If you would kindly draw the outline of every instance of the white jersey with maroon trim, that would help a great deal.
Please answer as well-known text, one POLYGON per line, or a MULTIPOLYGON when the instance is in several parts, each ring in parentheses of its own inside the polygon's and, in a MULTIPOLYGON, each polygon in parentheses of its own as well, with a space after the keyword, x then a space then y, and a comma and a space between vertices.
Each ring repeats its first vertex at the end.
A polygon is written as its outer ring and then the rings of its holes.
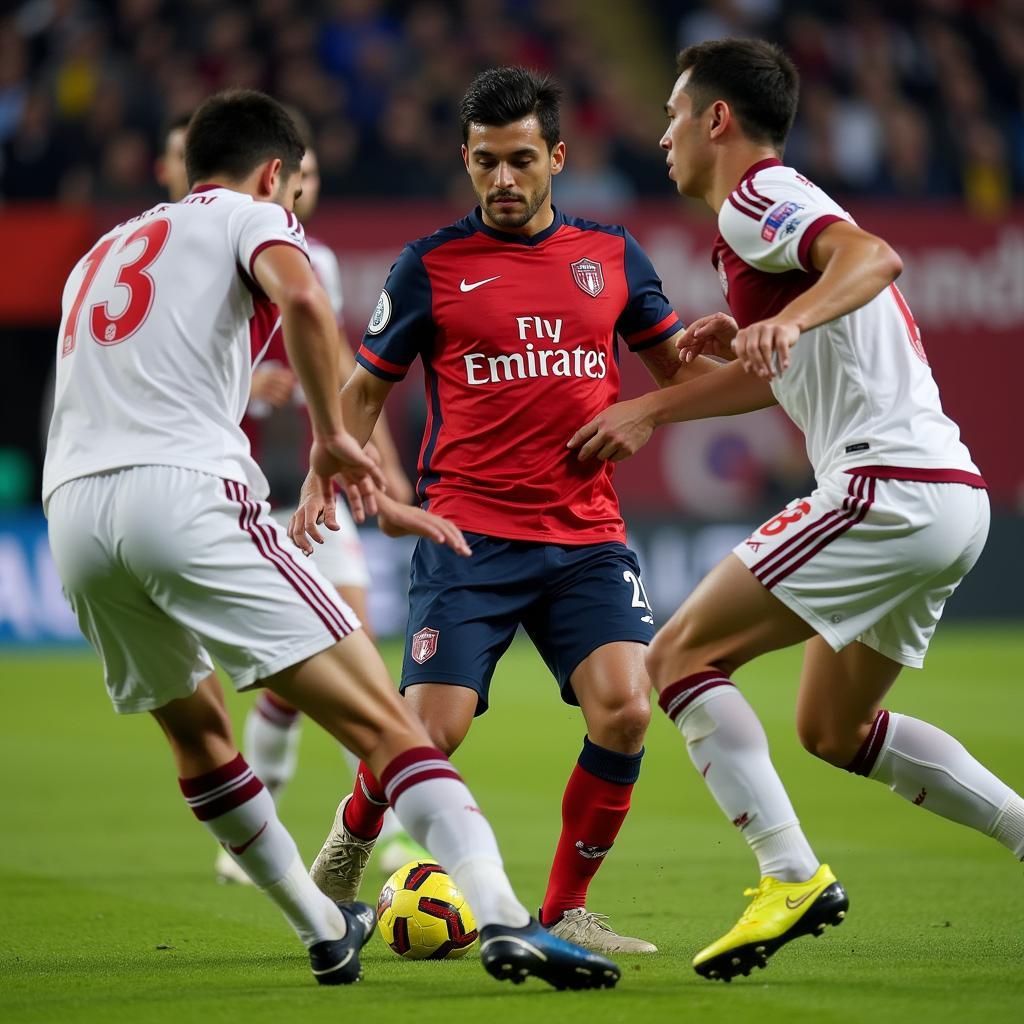
POLYGON ((223 187, 207 185, 175 204, 160 204, 109 231, 75 267, 65 286, 58 348, 54 409, 49 433, 43 481, 44 506, 55 489, 68 480, 133 465, 167 465, 191 468, 245 484, 258 499, 266 495, 267 485, 239 425, 248 400, 252 361, 280 328, 279 313, 254 282, 252 265, 257 255, 268 246, 288 243, 307 253, 303 230, 296 217, 282 207, 223 187))
MULTIPOLYGON (((789 369, 771 382, 777 401, 805 435, 808 454, 819 480, 836 470, 864 466, 879 467, 879 475, 899 475, 900 467, 918 469, 917 479, 942 479, 941 469, 978 474, 956 424, 944 414, 914 319, 899 289, 893 284, 861 308, 802 334, 791 351, 789 369)), ((751 167, 720 209, 713 259, 732 313, 741 327, 772 317, 819 278, 808 256, 814 239, 833 222, 853 219, 827 195, 791 168, 775 160, 764 160, 751 167)))

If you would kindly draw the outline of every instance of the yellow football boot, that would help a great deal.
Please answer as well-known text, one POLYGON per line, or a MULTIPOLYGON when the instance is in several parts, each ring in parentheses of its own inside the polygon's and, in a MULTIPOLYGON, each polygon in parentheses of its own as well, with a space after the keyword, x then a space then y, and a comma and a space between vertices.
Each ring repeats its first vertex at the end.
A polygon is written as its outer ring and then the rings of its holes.
POLYGON ((823 864, 808 881, 797 883, 783 882, 771 877, 764 877, 756 889, 746 889, 744 895, 754 897, 735 926, 725 935, 699 952, 693 960, 694 970, 703 977, 727 982, 737 975, 748 975, 753 967, 765 968, 768 956, 792 940, 806 934, 821 935, 829 924, 837 927, 847 914, 849 902, 846 892, 827 865, 823 864))

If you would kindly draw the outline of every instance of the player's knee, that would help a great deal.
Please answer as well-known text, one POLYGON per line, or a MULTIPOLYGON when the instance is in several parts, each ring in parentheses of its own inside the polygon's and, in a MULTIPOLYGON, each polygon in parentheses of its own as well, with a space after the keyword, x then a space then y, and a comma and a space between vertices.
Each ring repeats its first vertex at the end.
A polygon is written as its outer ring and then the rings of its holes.
POLYGON ((646 651, 645 662, 649 676, 658 689, 707 666, 710 654, 707 643, 702 638, 702 628, 699 620, 684 618, 670 627, 659 631, 646 651))
POLYGON ((634 750, 642 746, 651 719, 651 709, 649 699, 636 697, 630 699, 603 705, 591 717, 593 721, 588 720, 588 727, 592 735, 600 738, 601 745, 615 749, 634 750))
POLYGON ((797 725, 798 737, 804 749, 819 759, 839 767, 849 764, 856 752, 858 744, 856 739, 843 736, 841 732, 825 722, 799 718, 797 725))

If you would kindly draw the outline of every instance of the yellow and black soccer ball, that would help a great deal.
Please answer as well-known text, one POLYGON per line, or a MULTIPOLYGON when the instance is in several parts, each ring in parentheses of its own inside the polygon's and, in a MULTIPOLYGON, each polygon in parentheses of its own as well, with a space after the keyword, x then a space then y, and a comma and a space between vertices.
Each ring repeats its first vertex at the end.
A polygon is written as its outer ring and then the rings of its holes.
POLYGON ((453 959, 463 956, 476 941, 478 936, 475 920, 463 894, 439 864, 428 861, 413 861, 398 869, 386 882, 381 892, 377 905, 378 927, 383 939, 395 953, 407 959, 453 959))

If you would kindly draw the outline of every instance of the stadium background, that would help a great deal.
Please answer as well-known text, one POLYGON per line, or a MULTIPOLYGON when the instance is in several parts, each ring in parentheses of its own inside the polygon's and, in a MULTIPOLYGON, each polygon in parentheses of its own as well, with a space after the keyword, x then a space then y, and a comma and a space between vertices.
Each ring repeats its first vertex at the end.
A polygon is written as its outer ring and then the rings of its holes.
MULTIPOLYGON (((675 199, 657 146, 676 48, 694 40, 729 34, 759 34, 784 43, 803 72, 803 103, 786 158, 851 207, 861 224, 889 238, 907 261, 901 286, 914 310, 944 398, 991 486, 996 515, 987 553, 950 608, 954 618, 1024 616, 1024 546, 1019 541, 1024 479, 1016 400, 1024 370, 1024 212, 1017 201, 1024 183, 1024 4, 1017 0, 897 0, 885 4, 767 0, 619 3, 608 0, 415 0, 258 0, 248 4, 202 0, 33 0, 0 5, 0 479, 0 644, 79 644, 50 562, 37 497, 61 287, 68 269, 102 230, 160 198, 151 173, 163 122, 194 108, 211 90, 235 84, 263 88, 301 109, 315 126, 324 198, 309 231, 335 249, 342 265, 348 334, 357 343, 390 264, 404 242, 462 215, 474 200, 460 163, 455 107, 475 71, 499 63, 525 63, 552 71, 567 89, 562 128, 568 145, 567 171, 555 181, 555 203, 575 214, 627 224, 651 256, 679 313, 685 320, 723 305, 707 252, 714 225, 704 209, 675 199)), ((618 469, 617 482, 655 607, 662 618, 748 527, 809 486, 810 475, 800 439, 778 410, 755 416, 682 425, 661 431, 639 457, 618 469)), ((384 634, 401 630, 408 544, 383 541, 370 530, 366 537, 375 571, 374 616, 384 634)), ((410 473, 414 467, 423 406, 419 380, 413 375, 396 393, 391 416, 410 473)), ((302 477, 284 421, 276 450, 272 423, 264 452, 282 495, 302 477)), ((624 357, 626 395, 647 387, 641 366, 624 357)))

